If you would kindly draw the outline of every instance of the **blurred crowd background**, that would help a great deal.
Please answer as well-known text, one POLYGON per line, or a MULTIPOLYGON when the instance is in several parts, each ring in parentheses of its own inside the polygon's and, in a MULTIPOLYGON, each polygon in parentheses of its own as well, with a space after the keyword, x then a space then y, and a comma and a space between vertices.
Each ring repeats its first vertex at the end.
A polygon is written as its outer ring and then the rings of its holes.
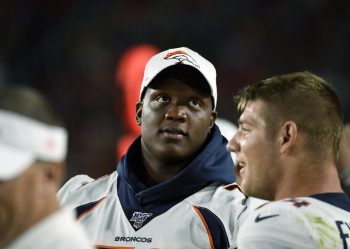
POLYGON ((98 177, 109 173, 116 168, 116 142, 128 132, 125 126, 128 115, 134 116, 134 107, 126 107, 126 98, 125 85, 139 77, 128 80, 121 77, 121 58, 135 46, 144 46, 162 50, 174 47, 187 46, 198 52, 208 59, 216 66, 218 75, 218 115, 235 123, 238 116, 234 107, 232 97, 236 90, 246 84, 277 74, 303 70, 309 70, 325 78, 333 86, 340 96, 345 113, 345 121, 350 122, 350 0, 288 0, 284 1, 270 0, 250 0, 246 1, 230 0, 123 0, 100 1, 72 0, 34 0, 30 1, 10 0, 0 0, 0 85, 21 84, 32 86, 46 94, 56 106, 64 118, 70 134, 70 141, 67 178, 75 174, 86 173, 93 177, 98 177))

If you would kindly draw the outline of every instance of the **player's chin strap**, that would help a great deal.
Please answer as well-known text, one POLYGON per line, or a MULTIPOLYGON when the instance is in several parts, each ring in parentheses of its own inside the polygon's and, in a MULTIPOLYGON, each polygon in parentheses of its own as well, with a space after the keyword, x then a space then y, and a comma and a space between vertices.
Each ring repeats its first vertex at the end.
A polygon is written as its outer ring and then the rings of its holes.
POLYGON ((29 152, 33 154, 37 160, 41 160, 51 162, 59 162, 65 160, 67 151, 67 133, 65 129, 60 127, 48 125, 19 114, 4 110, 0 110, 0 143, 14 149, 13 150, 29 152))

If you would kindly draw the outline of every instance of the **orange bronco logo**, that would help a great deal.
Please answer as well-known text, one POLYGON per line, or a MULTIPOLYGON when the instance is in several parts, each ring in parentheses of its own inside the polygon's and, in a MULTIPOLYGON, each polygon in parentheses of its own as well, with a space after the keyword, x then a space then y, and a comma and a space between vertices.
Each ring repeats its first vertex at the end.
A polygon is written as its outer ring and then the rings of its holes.
POLYGON ((198 68, 200 68, 197 62, 189 55, 185 52, 181 50, 178 50, 171 52, 167 54, 167 55, 163 58, 167 60, 174 59, 179 61, 177 62, 181 64, 185 63, 187 64, 191 64, 194 66, 198 68))

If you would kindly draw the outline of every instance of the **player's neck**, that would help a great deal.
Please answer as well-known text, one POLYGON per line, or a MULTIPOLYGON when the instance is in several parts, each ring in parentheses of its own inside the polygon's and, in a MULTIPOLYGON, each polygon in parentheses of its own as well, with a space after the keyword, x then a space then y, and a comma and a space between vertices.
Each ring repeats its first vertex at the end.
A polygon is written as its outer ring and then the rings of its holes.
POLYGON ((275 200, 286 198, 306 196, 323 193, 343 192, 340 183, 339 178, 336 167, 332 165, 320 165, 313 167, 308 167, 309 171, 304 169, 301 171, 294 172, 289 174, 287 173, 281 182, 281 183, 275 194, 275 200))

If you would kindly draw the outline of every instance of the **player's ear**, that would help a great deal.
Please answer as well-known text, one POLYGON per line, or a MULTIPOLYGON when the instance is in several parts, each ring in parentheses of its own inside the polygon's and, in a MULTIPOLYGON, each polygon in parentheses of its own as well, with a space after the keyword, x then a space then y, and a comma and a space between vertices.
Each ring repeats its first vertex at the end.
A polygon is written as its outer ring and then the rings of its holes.
POLYGON ((293 147, 296 141, 297 136, 298 132, 297 126, 295 122, 291 121, 288 121, 284 123, 280 130, 280 135, 279 139, 280 143, 280 152, 283 153, 284 153, 292 147, 293 147))
POLYGON ((65 163, 63 162, 38 162, 37 165, 39 165, 42 171, 45 178, 45 181, 48 183, 47 186, 52 186, 53 188, 57 188, 56 192, 57 191, 61 185, 65 175, 65 163))
POLYGON ((208 132, 209 134, 214 126, 217 115, 217 112, 213 111, 211 113, 210 119, 209 130, 208 132))
POLYGON ((210 122, 210 129, 213 128, 214 125, 217 117, 217 112, 216 111, 212 111, 211 113, 210 122))
POLYGON ((136 104, 136 123, 137 125, 141 125, 141 121, 142 113, 143 103, 142 101, 138 101, 136 104))

